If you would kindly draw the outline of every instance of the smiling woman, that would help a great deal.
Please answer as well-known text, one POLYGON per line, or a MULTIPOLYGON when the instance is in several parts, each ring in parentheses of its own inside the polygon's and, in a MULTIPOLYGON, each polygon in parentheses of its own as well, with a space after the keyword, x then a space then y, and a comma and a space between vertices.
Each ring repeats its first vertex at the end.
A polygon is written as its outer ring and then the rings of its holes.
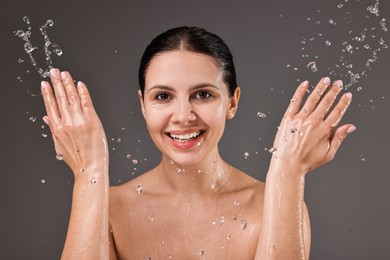
POLYGON ((301 109, 301 104, 309 85, 306 80, 299 85, 283 118, 275 139, 266 185, 230 165, 221 158, 218 148, 218 144, 224 132, 226 120, 233 118, 237 110, 240 96, 240 89, 237 85, 232 55, 224 42, 216 35, 196 27, 178 27, 170 30, 156 37, 147 48, 142 58, 139 73, 140 89, 138 93, 142 110, 150 135, 162 155, 160 164, 150 171, 127 183, 108 189, 108 154, 104 130, 95 112, 85 85, 79 81, 76 88, 69 73, 53 69, 51 75, 54 93, 47 82, 42 82, 42 91, 48 115, 44 119, 52 131, 56 150, 75 173, 75 182, 71 217, 63 255, 63 259, 166 259, 192 259, 199 257, 210 259, 308 259, 310 248, 310 222, 303 198, 305 175, 314 168, 332 160, 343 139, 356 128, 350 124, 337 127, 351 101, 351 93, 344 94, 333 108, 333 104, 342 87, 342 81, 330 82, 328 76, 322 79, 301 109))

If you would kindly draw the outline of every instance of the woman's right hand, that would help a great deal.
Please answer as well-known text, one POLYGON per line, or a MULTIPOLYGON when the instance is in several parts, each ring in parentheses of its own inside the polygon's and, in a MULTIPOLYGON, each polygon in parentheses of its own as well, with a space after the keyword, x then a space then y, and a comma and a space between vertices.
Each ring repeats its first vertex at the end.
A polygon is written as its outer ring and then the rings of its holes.
POLYGON ((57 155, 57 159, 65 161, 72 170, 76 177, 92 167, 101 166, 108 168, 108 151, 105 133, 100 120, 95 112, 90 95, 84 83, 78 82, 76 87, 70 73, 56 69, 51 69, 50 73, 53 89, 48 82, 42 80, 41 89, 46 109, 47 115, 43 117, 44 122, 49 125, 52 135, 57 155))

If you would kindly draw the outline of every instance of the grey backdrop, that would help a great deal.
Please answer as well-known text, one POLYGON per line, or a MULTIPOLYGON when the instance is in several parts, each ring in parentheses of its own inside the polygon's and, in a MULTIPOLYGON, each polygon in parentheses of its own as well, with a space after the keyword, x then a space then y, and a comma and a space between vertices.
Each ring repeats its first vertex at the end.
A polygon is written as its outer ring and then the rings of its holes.
POLYGON ((379 42, 381 37, 387 45, 390 39, 379 23, 383 19, 390 20, 390 2, 382 0, 379 5, 379 17, 367 11, 367 7, 375 4, 375 0, 239 1, 111 1, 26 1, 4 1, 0 2, 1 38, 1 94, 0 111, 1 115, 0 234, 0 259, 58 259, 64 242, 70 208, 73 177, 65 164, 56 160, 51 138, 42 136, 49 133, 47 127, 42 129, 44 109, 41 97, 32 97, 31 93, 38 93, 40 78, 29 63, 21 40, 13 35, 14 30, 27 28, 22 19, 25 15, 29 16, 33 30, 32 42, 39 47, 34 53, 39 64, 43 65, 43 41, 38 29, 48 19, 54 20, 54 26, 48 30, 50 39, 62 46, 63 56, 53 58, 55 66, 71 71, 76 79, 86 81, 108 136, 111 153, 110 175, 111 185, 117 185, 127 181, 155 166, 160 158, 148 135, 140 111, 136 94, 138 62, 147 43, 157 34, 171 27, 182 25, 194 25, 201 26, 221 36, 231 48, 235 59, 239 83, 242 88, 242 97, 237 117, 229 122, 220 146, 222 154, 227 161, 258 179, 264 181, 270 155, 263 149, 271 146, 279 121, 299 80, 308 79, 313 85, 321 76, 330 75, 332 80, 343 78, 347 84, 345 66, 336 67, 341 56, 351 59, 353 70, 362 71, 373 50, 379 48, 376 61, 372 63, 366 77, 360 78, 358 83, 350 87, 354 100, 343 122, 354 122, 358 129, 346 140, 333 162, 312 172, 307 178, 306 197, 312 224, 312 259, 390 259, 390 209, 389 166, 389 78, 390 53, 379 42), (318 72, 313 72, 305 67, 312 59, 317 62, 318 72), (360 35, 365 30, 366 38, 361 42, 350 38, 360 35), (349 43, 355 48, 352 55, 346 50, 349 43), (258 111, 267 114, 265 118, 257 116, 258 111), (26 61, 18 64, 19 57, 26 61), (365 51, 365 43, 370 45, 365 51))

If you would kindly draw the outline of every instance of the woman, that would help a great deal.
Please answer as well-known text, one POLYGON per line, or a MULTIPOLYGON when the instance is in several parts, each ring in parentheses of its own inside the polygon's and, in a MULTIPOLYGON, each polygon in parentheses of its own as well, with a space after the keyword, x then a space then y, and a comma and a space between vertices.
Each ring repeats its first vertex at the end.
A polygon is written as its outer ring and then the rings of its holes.
POLYGON ((51 128, 58 159, 63 159, 71 168, 75 177, 71 217, 63 254, 63 259, 190 259, 202 257, 209 259, 308 259, 310 248, 310 224, 307 210, 303 201, 305 175, 311 170, 331 160, 347 135, 356 129, 351 123, 337 127, 351 101, 351 93, 344 94, 332 109, 333 104, 342 87, 342 81, 331 82, 328 77, 321 79, 301 109, 301 104, 310 84, 306 81, 301 83, 292 98, 278 130, 271 153, 272 157, 265 185, 226 163, 219 154, 218 143, 224 131, 226 119, 232 119, 237 111, 241 91, 237 85, 232 56, 224 42, 216 35, 196 27, 178 27, 159 35, 147 46, 141 61, 139 73, 140 89, 138 93, 143 115, 152 139, 163 155, 158 167, 121 186, 108 188, 108 152, 105 134, 99 119, 95 112, 86 86, 79 81, 76 88, 69 73, 53 69, 51 75, 54 93, 49 83, 42 81, 42 92, 47 112, 44 120, 51 128))

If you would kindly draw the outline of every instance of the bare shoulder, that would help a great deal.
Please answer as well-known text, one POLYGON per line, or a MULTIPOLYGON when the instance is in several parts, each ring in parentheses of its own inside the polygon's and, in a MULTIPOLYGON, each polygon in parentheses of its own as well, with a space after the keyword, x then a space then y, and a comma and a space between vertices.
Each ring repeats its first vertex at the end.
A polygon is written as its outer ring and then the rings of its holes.
POLYGON ((265 184, 262 182, 252 177, 246 173, 236 168, 232 167, 232 174, 231 179, 229 183, 228 191, 231 192, 244 193, 248 195, 246 196, 252 196, 257 199, 263 199, 264 195, 265 188, 265 184))
POLYGON ((154 169, 145 173, 140 176, 121 185, 115 186, 111 186, 109 192, 110 204, 109 202, 110 207, 110 211, 119 209, 123 208, 124 205, 128 205, 138 199, 139 197, 138 195, 143 193, 145 189, 150 188, 148 187, 154 186, 153 182, 155 182, 152 176, 154 169))

